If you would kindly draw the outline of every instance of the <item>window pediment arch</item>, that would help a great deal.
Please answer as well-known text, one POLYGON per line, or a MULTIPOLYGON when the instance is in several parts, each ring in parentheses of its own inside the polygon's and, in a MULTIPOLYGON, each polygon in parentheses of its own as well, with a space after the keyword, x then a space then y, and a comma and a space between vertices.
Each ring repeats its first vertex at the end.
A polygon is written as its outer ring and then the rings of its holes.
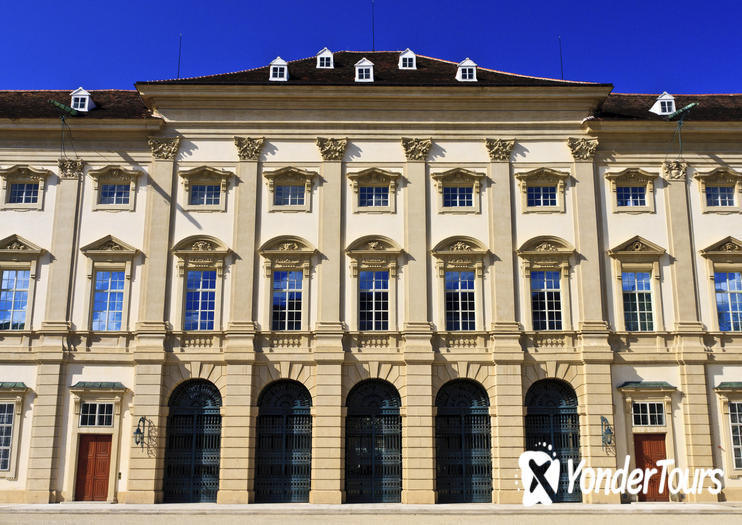
POLYGON ((0 240, 0 261, 36 261, 46 251, 32 243, 19 235, 13 234, 0 240))
POLYGON ((307 241, 297 236, 279 236, 265 242, 259 250, 259 254, 265 259, 265 263, 264 268, 266 277, 270 277, 273 270, 292 270, 301 269, 306 278, 310 275, 312 257, 318 253, 316 249, 307 241))
POLYGON ((640 168, 629 168, 616 172, 608 172, 604 177, 610 181, 612 191, 616 191, 616 187, 620 185, 627 186, 646 186, 648 194, 654 191, 654 182, 659 176, 659 174, 655 174, 644 170, 640 168))
POLYGON ((474 238, 466 236, 454 236, 445 239, 439 242, 432 251, 432 255, 438 259, 438 269, 440 277, 444 277, 447 270, 475 269, 477 276, 479 277, 483 276, 484 258, 490 253, 484 244, 474 238))
POLYGON ((53 173, 49 170, 36 168, 23 164, 18 164, 4 169, 0 169, 0 179, 2 179, 3 188, 7 185, 8 180, 21 179, 38 182, 41 188, 45 183, 47 177, 53 173))
POLYGON ((565 182, 569 179, 571 173, 556 170, 545 167, 540 167, 529 171, 516 173, 515 178, 519 180, 522 188, 528 185, 544 185, 549 184, 558 186, 563 190, 565 182))
POLYGON ((481 188, 481 182, 485 175, 465 168, 454 168, 446 171, 432 174, 431 177, 436 183, 438 192, 442 194, 444 185, 464 185, 473 187, 475 193, 479 193, 481 188))
POLYGON ((530 277, 531 270, 561 268, 564 276, 568 276, 570 264, 570 259, 576 252, 573 246, 565 240, 555 236, 539 236, 525 242, 516 253, 523 259, 526 276, 530 277))
POLYGON ((358 192, 359 185, 389 186, 390 193, 394 191, 402 174, 389 171, 379 168, 372 167, 361 171, 347 174, 347 177, 351 182, 354 192, 358 192))
POLYGON ((42 209, 47 179, 52 173, 50 170, 36 168, 23 164, 18 164, 5 169, 0 169, 0 208, 19 209, 42 209), (29 189, 33 195, 26 198, 13 198, 13 186, 18 185, 22 187, 28 185, 33 185, 37 184, 37 189, 29 189))
POLYGON ((390 276, 395 277, 397 273, 398 258, 403 252, 400 246, 394 241, 385 236, 375 235, 368 235, 360 238, 350 244, 346 250, 346 254, 350 257, 351 261, 350 265, 353 278, 358 276, 358 272, 364 270, 389 270, 390 276))
POLYGON ((536 212, 557 212, 564 213, 566 209, 565 203, 566 183, 570 177, 570 173, 556 170, 551 168, 543 167, 531 170, 517 173, 513 176, 518 180, 521 194, 521 204, 523 213, 536 212), (545 188, 554 188, 555 194, 553 197, 554 202, 546 203, 529 203, 529 188, 545 188))
POLYGON ((224 262, 227 255, 231 252, 222 241, 213 236, 201 235, 194 235, 185 238, 178 242, 171 251, 179 260, 178 264, 179 274, 182 278, 187 268, 196 270, 216 268, 218 277, 222 277, 224 262))
POLYGON ((89 258, 96 261, 121 261, 133 259, 140 251, 110 234, 81 248, 79 250, 89 258))
POLYGON ((637 235, 609 250, 608 253, 611 257, 628 262, 654 262, 659 260, 662 256, 666 254, 666 250, 658 245, 642 237, 637 235))
POLYGON ((128 184, 135 183, 142 172, 138 170, 125 168, 117 165, 108 165, 98 169, 88 170, 87 174, 94 180, 94 189, 97 190, 101 181, 124 184, 128 184))
POLYGON ((319 176, 317 172, 289 166, 272 171, 264 172, 263 175, 267 182, 269 191, 273 192, 276 184, 289 184, 304 185, 307 192, 311 191, 314 178, 319 176))
POLYGON ((727 237, 716 243, 700 251, 701 255, 706 258, 715 263, 723 263, 742 264, 742 241, 732 236, 727 237))
POLYGON ((742 183, 742 174, 728 167, 719 167, 707 172, 697 172, 694 174, 694 178, 699 181, 701 192, 704 192, 707 184, 719 184, 736 185, 742 183))
POLYGON ((211 182, 219 185, 222 192, 226 191, 230 180, 235 176, 232 172, 216 168, 209 166, 203 165, 191 169, 178 171, 178 176, 182 179, 186 192, 190 191, 190 186, 196 183, 211 182))

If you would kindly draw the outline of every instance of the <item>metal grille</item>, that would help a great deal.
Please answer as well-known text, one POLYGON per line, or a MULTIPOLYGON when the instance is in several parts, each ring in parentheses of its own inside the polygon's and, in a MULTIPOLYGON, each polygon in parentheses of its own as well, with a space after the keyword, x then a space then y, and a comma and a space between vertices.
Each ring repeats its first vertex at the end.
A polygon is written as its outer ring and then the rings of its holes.
POLYGON ((311 440, 312 422, 310 413, 311 396, 304 386, 294 381, 278 381, 266 388, 260 398, 257 425, 257 441, 255 491, 257 502, 308 502, 311 483, 311 440))
POLYGON ((582 498, 578 480, 571 494, 567 490, 569 485, 567 463, 571 458, 576 466, 580 461, 579 438, 579 417, 577 413, 577 400, 575 392, 564 382, 553 380, 541 380, 531 386, 526 396, 527 415, 525 421, 526 425, 526 449, 533 450, 540 441, 551 444, 561 463, 561 472, 555 502, 581 502, 582 498))
POLYGON ((216 502, 219 485, 220 441, 221 435, 221 417, 220 413, 221 397, 216 387, 208 381, 192 380, 184 383, 175 390, 170 399, 170 411, 167 427, 167 442, 163 491, 164 489, 164 502, 216 502))
POLYGON ((436 486, 439 503, 478 502, 492 502, 491 430, 488 409, 489 404, 486 393, 481 386, 472 381, 456 380, 443 385, 436 398, 437 415, 436 420, 436 486))
POLYGON ((402 468, 400 399, 396 389, 388 383, 377 380, 370 380, 359 384, 350 393, 347 400, 348 414, 346 421, 346 502, 351 503, 401 502, 402 468))

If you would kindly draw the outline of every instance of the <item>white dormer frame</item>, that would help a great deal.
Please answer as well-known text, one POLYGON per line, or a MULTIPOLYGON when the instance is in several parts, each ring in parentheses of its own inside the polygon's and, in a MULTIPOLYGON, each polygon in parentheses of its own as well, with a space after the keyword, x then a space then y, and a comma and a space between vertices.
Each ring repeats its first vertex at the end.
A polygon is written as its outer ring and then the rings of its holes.
POLYGON ((668 115, 674 113, 676 110, 675 100, 674 97, 666 92, 663 92, 656 100, 652 107, 649 110, 649 111, 658 115, 668 115))
POLYGON ((400 53, 399 57, 398 66, 399 69, 416 70, 416 54, 408 48, 400 53), (412 66, 404 66, 404 59, 409 59, 412 58, 412 66))
POLYGON ((477 64, 468 57, 461 61, 458 65, 456 76, 456 80, 462 82, 476 82, 477 80, 476 71, 477 73, 477 64))
POLYGON ((364 57, 355 64, 355 82, 374 82, 374 75, 373 62, 364 57), (361 71, 366 71, 364 70, 369 70, 369 74, 368 78, 365 78, 365 75, 360 75, 361 71))
POLYGON ((90 93, 81 87, 77 88, 77 89, 70 93, 70 107, 77 111, 85 112, 89 111, 95 107, 95 105, 92 100, 90 93))
POLYGON ((321 51, 318 52, 316 56, 317 60, 316 67, 319 69, 334 69, 334 57, 332 52, 325 46, 321 51), (321 63, 323 58, 329 58, 329 65, 322 65, 321 63))
POLYGON ((288 71, 287 62, 279 56, 270 63, 269 70, 269 81, 288 81, 288 71))

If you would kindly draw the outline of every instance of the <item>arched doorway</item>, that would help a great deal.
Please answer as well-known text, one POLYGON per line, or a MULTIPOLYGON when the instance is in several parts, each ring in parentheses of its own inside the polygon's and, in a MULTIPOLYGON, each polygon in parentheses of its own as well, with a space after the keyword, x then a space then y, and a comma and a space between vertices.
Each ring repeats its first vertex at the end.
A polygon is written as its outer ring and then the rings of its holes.
POLYGON ((436 488, 439 503, 480 502, 492 502, 492 492, 491 430, 488 395, 481 385, 471 380, 461 379, 448 382, 439 391, 436 397, 436 488))
POLYGON ((345 478, 346 502, 353 503, 401 502, 401 479, 402 467, 400 397, 394 386, 382 380, 367 380, 356 385, 348 395, 347 400, 345 463, 345 478))
POLYGON ((582 497, 578 482, 572 493, 568 492, 568 477, 567 460, 572 459, 576 468, 580 458, 579 416, 577 412, 577 397, 573 388, 563 380, 547 379, 534 383, 527 392, 525 401, 526 407, 525 429, 527 450, 533 450, 540 441, 551 445, 561 463, 561 470, 558 489, 556 493, 556 502, 582 502, 582 497))
POLYGON ((308 502, 311 482, 311 443, 312 422, 310 413, 311 405, 311 394, 301 383, 290 380, 281 380, 273 383, 265 388, 259 397, 258 404, 255 488, 256 502, 308 502))
POLYGON ((216 386, 207 380, 196 379, 187 381, 178 386, 170 397, 169 404, 170 409, 167 424, 167 435, 163 491, 165 502, 216 502, 219 485, 221 422, 220 409, 222 402, 220 393, 216 386))

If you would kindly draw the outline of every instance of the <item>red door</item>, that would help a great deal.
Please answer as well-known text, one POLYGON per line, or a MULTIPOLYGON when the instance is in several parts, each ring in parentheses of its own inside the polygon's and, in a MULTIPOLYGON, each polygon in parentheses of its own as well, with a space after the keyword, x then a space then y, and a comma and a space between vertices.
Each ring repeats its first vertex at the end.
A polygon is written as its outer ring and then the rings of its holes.
POLYGON ((647 486, 647 493, 644 495, 641 491, 638 495, 639 501, 646 501, 653 502, 669 500, 667 486, 666 484, 661 494, 659 488, 661 476, 661 468, 656 467, 656 462, 660 460, 666 459, 665 438, 665 434, 635 434, 634 437, 636 467, 642 469, 649 469, 653 468, 657 469, 657 473, 652 475, 647 486))
POLYGON ((75 499, 79 501, 106 501, 108 494, 108 488, 111 451, 111 435, 85 434, 80 436, 75 499))

